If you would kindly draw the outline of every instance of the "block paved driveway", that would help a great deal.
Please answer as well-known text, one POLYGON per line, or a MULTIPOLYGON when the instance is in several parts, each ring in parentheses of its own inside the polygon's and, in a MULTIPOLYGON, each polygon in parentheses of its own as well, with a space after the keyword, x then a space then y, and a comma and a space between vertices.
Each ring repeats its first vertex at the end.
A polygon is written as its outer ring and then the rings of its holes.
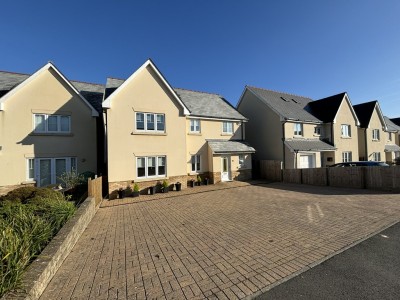
POLYGON ((358 240, 391 224, 400 219, 400 195, 376 193, 369 191, 272 183, 263 185, 251 185, 117 206, 100 208, 92 221, 43 294, 41 299, 199 299, 225 299, 250 298, 261 290, 265 290, 297 272, 305 270, 317 262, 358 240))

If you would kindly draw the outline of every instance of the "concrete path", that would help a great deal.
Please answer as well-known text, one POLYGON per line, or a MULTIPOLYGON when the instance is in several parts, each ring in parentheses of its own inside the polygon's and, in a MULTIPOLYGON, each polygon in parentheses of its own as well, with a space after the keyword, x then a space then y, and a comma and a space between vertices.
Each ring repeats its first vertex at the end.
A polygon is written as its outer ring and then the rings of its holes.
POLYGON ((265 291, 293 275, 308 269, 332 254, 366 236, 400 220, 400 194, 378 194, 370 191, 294 185, 276 183, 265 185, 248 185, 226 189, 116 206, 100 208, 96 215, 40 299, 204 299, 234 299, 251 297, 265 291))

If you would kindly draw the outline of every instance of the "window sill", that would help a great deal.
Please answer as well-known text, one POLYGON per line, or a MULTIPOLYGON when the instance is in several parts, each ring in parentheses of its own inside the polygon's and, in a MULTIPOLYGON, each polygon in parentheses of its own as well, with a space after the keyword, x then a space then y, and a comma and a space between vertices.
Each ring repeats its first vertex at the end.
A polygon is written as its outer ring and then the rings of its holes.
POLYGON ((319 134, 313 134, 314 137, 321 137, 321 135, 319 134))
POLYGON ((233 133, 221 133, 221 136, 233 136, 233 133))
POLYGON ((21 182, 22 185, 35 184, 36 184, 36 181, 34 180, 29 180, 21 182))
POLYGON ((170 178, 166 176, 162 177, 164 176, 158 176, 156 177, 137 178, 133 181, 135 181, 135 183, 144 182, 152 181, 163 180, 167 180, 170 178))
POLYGON ((374 139, 373 138, 372 142, 380 142, 380 140, 374 139))
POLYGON ((293 138, 302 138, 305 136, 301 135, 293 135, 293 138))
POLYGON ((41 133, 33 132, 28 135, 35 136, 55 136, 70 137, 75 135, 72 133, 41 133))
POLYGON ((188 135, 201 136, 202 136, 202 133, 200 132, 188 132, 188 135))
POLYGON ((341 136, 342 139, 351 139, 353 137, 345 136, 341 136))
POLYGON ((144 135, 161 136, 165 136, 168 134, 165 132, 159 132, 143 131, 144 132, 138 131, 135 131, 131 132, 131 135, 144 135))

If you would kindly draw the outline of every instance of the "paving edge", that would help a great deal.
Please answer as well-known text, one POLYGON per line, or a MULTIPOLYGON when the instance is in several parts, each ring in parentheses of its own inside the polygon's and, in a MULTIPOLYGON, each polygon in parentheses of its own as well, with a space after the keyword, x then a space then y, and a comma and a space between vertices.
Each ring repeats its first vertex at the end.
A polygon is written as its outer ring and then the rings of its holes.
POLYGON ((247 300, 252 299, 256 299, 275 287, 299 275, 328 260, 337 255, 342 253, 347 250, 359 244, 381 232, 393 226, 400 221, 394 221, 373 232, 358 240, 323 258, 311 263, 305 267, 298 271, 273 283, 262 289, 256 292, 255 293, 244 298, 243 299, 247 300))
POLYGON ((21 283, 17 290, 11 291, 0 299, 8 300, 15 299, 35 300, 39 298, 65 259, 69 254, 84 231, 94 216, 99 206, 96 207, 94 197, 88 197, 80 206, 72 217, 61 229, 41 253, 30 265, 27 269, 22 278, 21 283))

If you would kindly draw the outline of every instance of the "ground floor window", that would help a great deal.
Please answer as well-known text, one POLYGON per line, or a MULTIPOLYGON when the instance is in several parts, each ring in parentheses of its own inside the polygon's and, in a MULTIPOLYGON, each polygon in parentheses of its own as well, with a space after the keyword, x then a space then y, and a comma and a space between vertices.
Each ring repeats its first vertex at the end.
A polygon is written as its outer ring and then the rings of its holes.
POLYGON ((191 158, 191 168, 192 172, 199 172, 200 170, 200 155, 192 155, 191 158))
POLYGON ((380 152, 374 152, 373 155, 373 161, 381 161, 381 156, 380 152))
POLYGON ((350 151, 346 151, 348 152, 342 152, 342 162, 351 162, 352 160, 352 152, 350 151))
POLYGON ((57 184, 62 183, 60 179, 61 175, 67 172, 77 172, 77 162, 76 157, 62 157, 58 158, 27 158, 27 180, 30 181, 35 180, 38 186, 45 186, 53 184, 57 184))
POLYGON ((148 157, 137 157, 136 163, 137 171, 137 177, 139 178, 158 177, 164 177, 166 174, 166 156, 152 156, 148 157))
POLYGON ((245 166, 245 155, 239 155, 239 166, 240 168, 244 168, 245 166))

